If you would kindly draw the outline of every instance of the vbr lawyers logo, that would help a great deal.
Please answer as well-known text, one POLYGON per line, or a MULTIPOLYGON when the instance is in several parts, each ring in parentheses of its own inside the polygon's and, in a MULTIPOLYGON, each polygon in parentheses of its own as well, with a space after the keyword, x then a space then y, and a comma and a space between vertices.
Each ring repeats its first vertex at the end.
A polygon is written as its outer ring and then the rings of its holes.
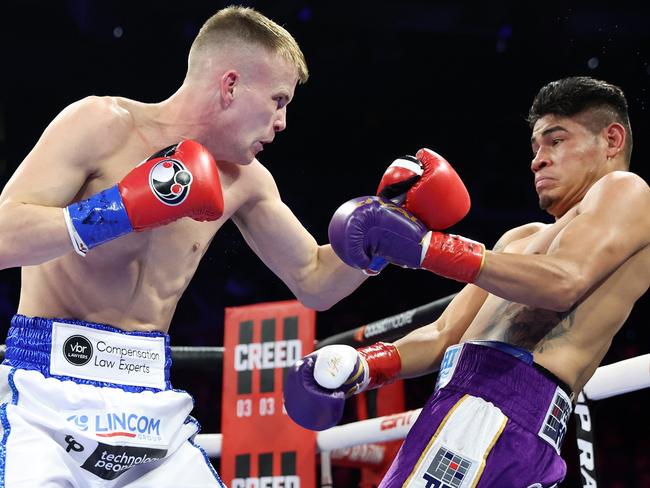
POLYGON ((93 351, 92 345, 86 337, 79 335, 73 335, 64 342, 63 349, 63 355, 68 362, 76 366, 82 366, 88 363, 92 357, 93 351))

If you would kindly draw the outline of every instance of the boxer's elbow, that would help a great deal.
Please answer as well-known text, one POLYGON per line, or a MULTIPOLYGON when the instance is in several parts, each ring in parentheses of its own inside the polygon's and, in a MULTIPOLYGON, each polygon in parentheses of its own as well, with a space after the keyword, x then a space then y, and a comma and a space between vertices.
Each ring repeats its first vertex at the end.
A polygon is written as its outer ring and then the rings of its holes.
POLYGON ((329 309, 338 302, 338 299, 333 299, 327 296, 323 293, 318 294, 314 294, 303 291, 294 291, 294 294, 300 303, 306 307, 313 309, 317 311, 325 311, 329 309))
POLYGON ((304 280, 296 283, 290 287, 297 299, 306 307, 319 311, 325 311, 329 309, 352 291, 343 286, 328 286, 328 284, 318 280, 304 280))
POLYGON ((574 308, 575 304, 581 299, 585 292, 585 280, 577 273, 570 271, 566 271, 556 278, 548 296, 548 302, 544 308, 558 312, 566 312, 574 308))
POLYGON ((0 241, 0 269, 6 269, 16 266, 14 256, 16 252, 16 244, 14 241, 13 237, 15 233, 15 227, 16 219, 12 210, 12 206, 5 201, 0 206, 0 235, 4 237, 0 241))
POLYGON ((320 259, 314 259, 295 272, 285 277, 284 281, 289 287, 297 299, 305 306, 320 311, 325 311, 329 309, 351 293, 365 280, 366 276, 359 271, 344 265, 339 265, 340 261, 324 261, 320 259))

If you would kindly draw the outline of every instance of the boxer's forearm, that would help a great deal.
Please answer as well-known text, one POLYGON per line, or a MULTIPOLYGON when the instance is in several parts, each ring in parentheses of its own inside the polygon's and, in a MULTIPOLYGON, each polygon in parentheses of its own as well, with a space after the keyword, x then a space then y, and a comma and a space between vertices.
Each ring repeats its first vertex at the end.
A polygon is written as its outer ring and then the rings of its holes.
POLYGON ((545 255, 528 255, 494 252, 487 251, 482 268, 474 284, 487 291, 502 298, 534 307, 558 311, 565 311, 571 308, 582 295, 582 287, 578 271, 564 260, 545 255))
POLYGON ((0 269, 40 264, 73 251, 64 218, 64 214, 62 208, 48 207, 5 200, 0 206, 0 269))
POLYGON ((419 328, 394 342, 401 359, 401 369, 399 375, 400 378, 409 378, 421 376, 438 370, 441 360, 446 349, 450 344, 447 340, 444 333, 440 330, 438 322, 433 323, 419 328))
POLYGON ((362 283, 366 280, 367 276, 357 269, 352 268, 343 263, 335 254, 329 244, 318 248, 314 260, 302 275, 302 279, 297 282, 297 286, 293 290, 299 300, 308 307, 320 310, 326 310, 351 293, 362 283))

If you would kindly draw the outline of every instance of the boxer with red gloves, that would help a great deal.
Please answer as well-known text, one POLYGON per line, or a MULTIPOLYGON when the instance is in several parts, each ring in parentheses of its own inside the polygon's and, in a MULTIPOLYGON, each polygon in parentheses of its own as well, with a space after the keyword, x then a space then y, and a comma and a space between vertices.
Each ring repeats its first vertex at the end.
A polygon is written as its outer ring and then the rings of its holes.
POLYGON ((198 221, 216 220, 223 214, 224 204, 219 175, 215 161, 207 149, 197 142, 190 140, 186 140, 166 148, 156 153, 130 171, 119 183, 84 200, 68 205, 64 210, 64 216, 75 251, 84 256, 89 249, 133 231, 140 231, 166 224, 183 217, 189 217, 198 221))
POLYGON ((297 362, 289 369, 284 382, 284 405, 289 416, 298 424, 305 428, 320 431, 336 425, 342 417, 345 400, 353 395, 369 389, 378 388, 395 380, 401 369, 401 360, 396 347, 391 344, 380 342, 357 350, 347 345, 331 345, 314 352, 297 362))
MULTIPOLYGON (((181 85, 165 100, 143 102, 118 96, 87 96, 69 105, 53 119, 0 193, 0 269, 22 266, 20 302, 7 336, 5 357, 0 369, 0 397, 4 424, 2 481, 8 486, 201 486, 224 486, 202 450, 193 442, 199 425, 189 416, 194 402, 188 393, 174 389, 170 379, 171 356, 169 330, 179 302, 213 239, 229 219, 249 246, 305 306, 323 311, 354 291, 366 279, 360 272, 344 264, 327 243, 319 244, 282 199, 273 175, 257 157, 287 126, 287 111, 298 84, 307 81, 310 72, 297 41, 282 27, 250 7, 231 6, 220 10, 204 22, 189 48, 187 71, 181 85), (108 446, 104 435, 86 427, 85 418, 111 416, 116 407, 156 420, 156 435, 112 437, 108 446), (113 462, 96 464, 97 457, 108 452, 113 462), (38 450, 38 467, 32 460, 38 450)), ((218 297, 220 287, 207 275, 195 289, 218 297)), ((151 74, 150 80, 167 76, 164 66, 151 74)))

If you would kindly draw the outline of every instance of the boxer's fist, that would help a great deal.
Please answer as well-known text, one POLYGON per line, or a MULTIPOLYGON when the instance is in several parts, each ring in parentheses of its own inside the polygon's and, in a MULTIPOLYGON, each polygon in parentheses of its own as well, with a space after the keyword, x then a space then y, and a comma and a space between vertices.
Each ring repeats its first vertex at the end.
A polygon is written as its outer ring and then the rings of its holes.
POLYGON ((395 264, 411 268, 419 268, 422 254, 422 240, 428 231, 424 225, 405 209, 379 197, 369 196, 352 199, 340 206, 333 216, 329 225, 328 233, 331 246, 340 259, 350 266, 360 269, 367 269, 374 257, 384 258, 395 264))
POLYGON ((345 399, 366 389, 379 387, 395 379, 401 368, 401 362, 396 348, 392 344, 378 343, 358 350, 346 345, 337 345, 327 346, 307 356, 294 364, 285 377, 284 388, 285 409, 290 417, 301 426, 313 430, 324 430, 337 424, 342 417, 345 399))
POLYGON ((198 221, 209 221, 218 219, 223 213, 224 203, 218 170, 214 159, 205 147, 193 140, 185 140, 180 143, 158 152, 132 170, 117 185, 133 229, 139 231, 166 224, 183 217, 189 217, 198 221))
POLYGON ((284 382, 284 402, 286 411, 293 421, 307 429, 320 431, 336 425, 340 420, 343 414, 345 399, 363 387, 367 377, 367 367, 355 349, 349 346, 334 345, 328 346, 305 357, 297 362, 289 369, 284 382))
POLYGON ((444 158, 430 149, 423 148, 418 151, 415 156, 404 156, 395 160, 386 170, 377 189, 377 195, 402 205, 412 213, 430 230, 443 230, 455 224, 465 217, 470 207, 470 197, 464 184, 456 172, 444 158))
POLYGON ((346 202, 335 213, 330 223, 328 231, 331 246, 340 259, 350 266, 361 269, 366 269, 374 258, 380 257, 402 267, 426 269, 442 276, 466 283, 474 282, 480 271, 486 249, 482 244, 459 236, 433 231, 428 231, 422 223, 406 210, 378 197, 360 197, 346 202))
POLYGON ((72 204, 64 209, 64 216, 75 250, 83 255, 91 248, 135 230, 139 231, 166 224, 183 217, 189 217, 198 221, 216 220, 223 214, 224 202, 216 163, 208 151, 200 144, 191 140, 186 140, 162 150, 137 166, 116 185, 86 199, 72 204))

